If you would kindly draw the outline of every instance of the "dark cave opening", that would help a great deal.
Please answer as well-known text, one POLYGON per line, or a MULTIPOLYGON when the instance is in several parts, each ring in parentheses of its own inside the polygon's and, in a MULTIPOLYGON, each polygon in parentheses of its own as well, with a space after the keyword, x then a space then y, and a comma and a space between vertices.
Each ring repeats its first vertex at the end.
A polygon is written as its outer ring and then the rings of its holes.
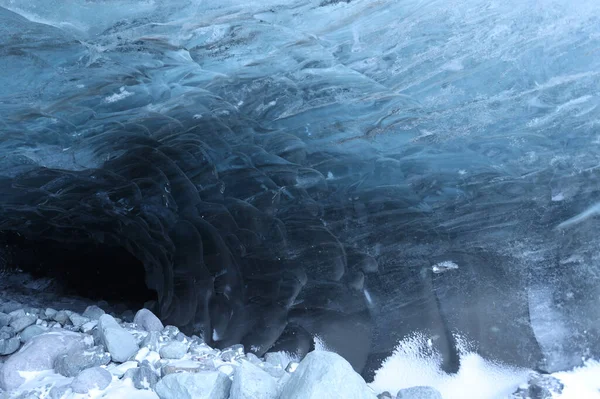
POLYGON ((96 301, 105 301, 112 304, 123 304, 133 310, 141 308, 148 301, 154 301, 158 298, 156 292, 145 285, 145 271, 143 263, 122 247, 104 244, 93 240, 58 240, 50 238, 28 238, 14 231, 0 231, 0 244, 2 249, 4 268, 9 271, 20 271, 28 273, 35 278, 52 278, 59 286, 63 294, 77 296, 96 301))

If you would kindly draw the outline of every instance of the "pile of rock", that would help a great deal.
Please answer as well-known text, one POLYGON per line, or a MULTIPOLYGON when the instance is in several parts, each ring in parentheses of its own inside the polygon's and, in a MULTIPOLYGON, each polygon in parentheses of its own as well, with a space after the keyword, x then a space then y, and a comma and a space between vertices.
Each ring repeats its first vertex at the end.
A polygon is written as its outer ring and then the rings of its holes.
MULTIPOLYGON (((48 309, 20 309, 7 313, 0 313, 0 353, 5 361, 0 367, 0 386, 6 398, 68 398, 97 391, 121 390, 129 389, 127 397, 134 399, 280 399, 320 399, 324 398, 373 399, 378 397, 343 358, 334 353, 323 351, 312 352, 299 363, 280 353, 267 354, 263 360, 250 353, 246 354, 242 345, 237 345, 221 350, 211 348, 196 336, 188 337, 173 326, 164 326, 156 316, 146 309, 139 310, 131 323, 115 318, 96 306, 91 306, 81 313, 48 309), (44 375, 37 384, 31 375, 44 375)), ((439 393, 431 388, 420 387, 399 392, 396 397, 406 399, 441 399, 439 393)))

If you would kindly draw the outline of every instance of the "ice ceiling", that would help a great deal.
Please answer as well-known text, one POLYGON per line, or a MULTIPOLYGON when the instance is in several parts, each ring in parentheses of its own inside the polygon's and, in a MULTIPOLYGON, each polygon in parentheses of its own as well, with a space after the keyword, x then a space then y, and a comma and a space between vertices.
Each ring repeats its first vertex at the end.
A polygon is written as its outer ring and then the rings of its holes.
POLYGON ((372 368, 404 337, 417 331, 430 335, 447 371, 456 367, 455 334, 460 334, 485 356, 516 365, 551 370, 573 367, 584 357, 600 357, 600 256, 596 214, 600 213, 600 4, 587 0, 338 1, 332 0, 242 1, 0 0, 0 231, 13 232, 37 244, 120 247, 144 264, 147 286, 158 293, 158 311, 165 320, 199 331, 220 345, 241 342, 261 353, 274 348, 308 350, 306 337, 317 334, 360 369, 372 368))

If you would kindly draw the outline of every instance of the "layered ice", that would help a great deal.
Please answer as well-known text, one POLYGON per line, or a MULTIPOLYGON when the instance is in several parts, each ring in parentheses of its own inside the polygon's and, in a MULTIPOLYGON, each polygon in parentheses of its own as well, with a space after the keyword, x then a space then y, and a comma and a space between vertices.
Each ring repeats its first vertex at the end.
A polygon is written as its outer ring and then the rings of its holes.
POLYGON ((69 2, 0 0, 0 231, 2 268, 24 270, 100 296, 123 300, 137 280, 142 286, 125 300, 151 307, 164 319, 224 347, 239 342, 259 353, 292 348, 302 355, 313 348, 314 335, 370 376, 405 337, 423 333, 440 354, 442 369, 456 373, 476 358, 459 356, 456 333, 473 343, 475 353, 488 361, 552 372, 576 367, 600 356, 598 240, 596 230, 599 195, 600 6, 593 0, 330 1, 308 0, 251 2, 79 0, 69 2), (94 286, 112 287, 109 293, 92 291, 94 286))

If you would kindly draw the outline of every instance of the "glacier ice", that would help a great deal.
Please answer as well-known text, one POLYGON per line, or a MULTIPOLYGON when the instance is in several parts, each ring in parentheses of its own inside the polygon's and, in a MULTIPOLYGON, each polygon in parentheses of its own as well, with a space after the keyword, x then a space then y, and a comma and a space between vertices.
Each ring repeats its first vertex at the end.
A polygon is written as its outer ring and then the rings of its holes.
POLYGON ((164 320, 191 331, 204 331, 206 339, 224 347, 239 343, 263 353, 273 347, 308 351, 315 336, 369 374, 402 340, 415 332, 429 334, 452 372, 458 368, 452 333, 464 334, 482 356, 504 363, 550 371, 577 366, 584 358, 600 356, 600 276, 596 218, 599 189, 600 6, 591 0, 531 0, 283 1, 121 0, 27 1, 0 0, 0 233, 3 268, 22 267, 40 274, 79 265, 61 278, 105 270, 99 263, 140 262, 145 285, 156 294, 154 308, 164 320), (442 261, 460 266, 447 273, 431 273, 442 261))

